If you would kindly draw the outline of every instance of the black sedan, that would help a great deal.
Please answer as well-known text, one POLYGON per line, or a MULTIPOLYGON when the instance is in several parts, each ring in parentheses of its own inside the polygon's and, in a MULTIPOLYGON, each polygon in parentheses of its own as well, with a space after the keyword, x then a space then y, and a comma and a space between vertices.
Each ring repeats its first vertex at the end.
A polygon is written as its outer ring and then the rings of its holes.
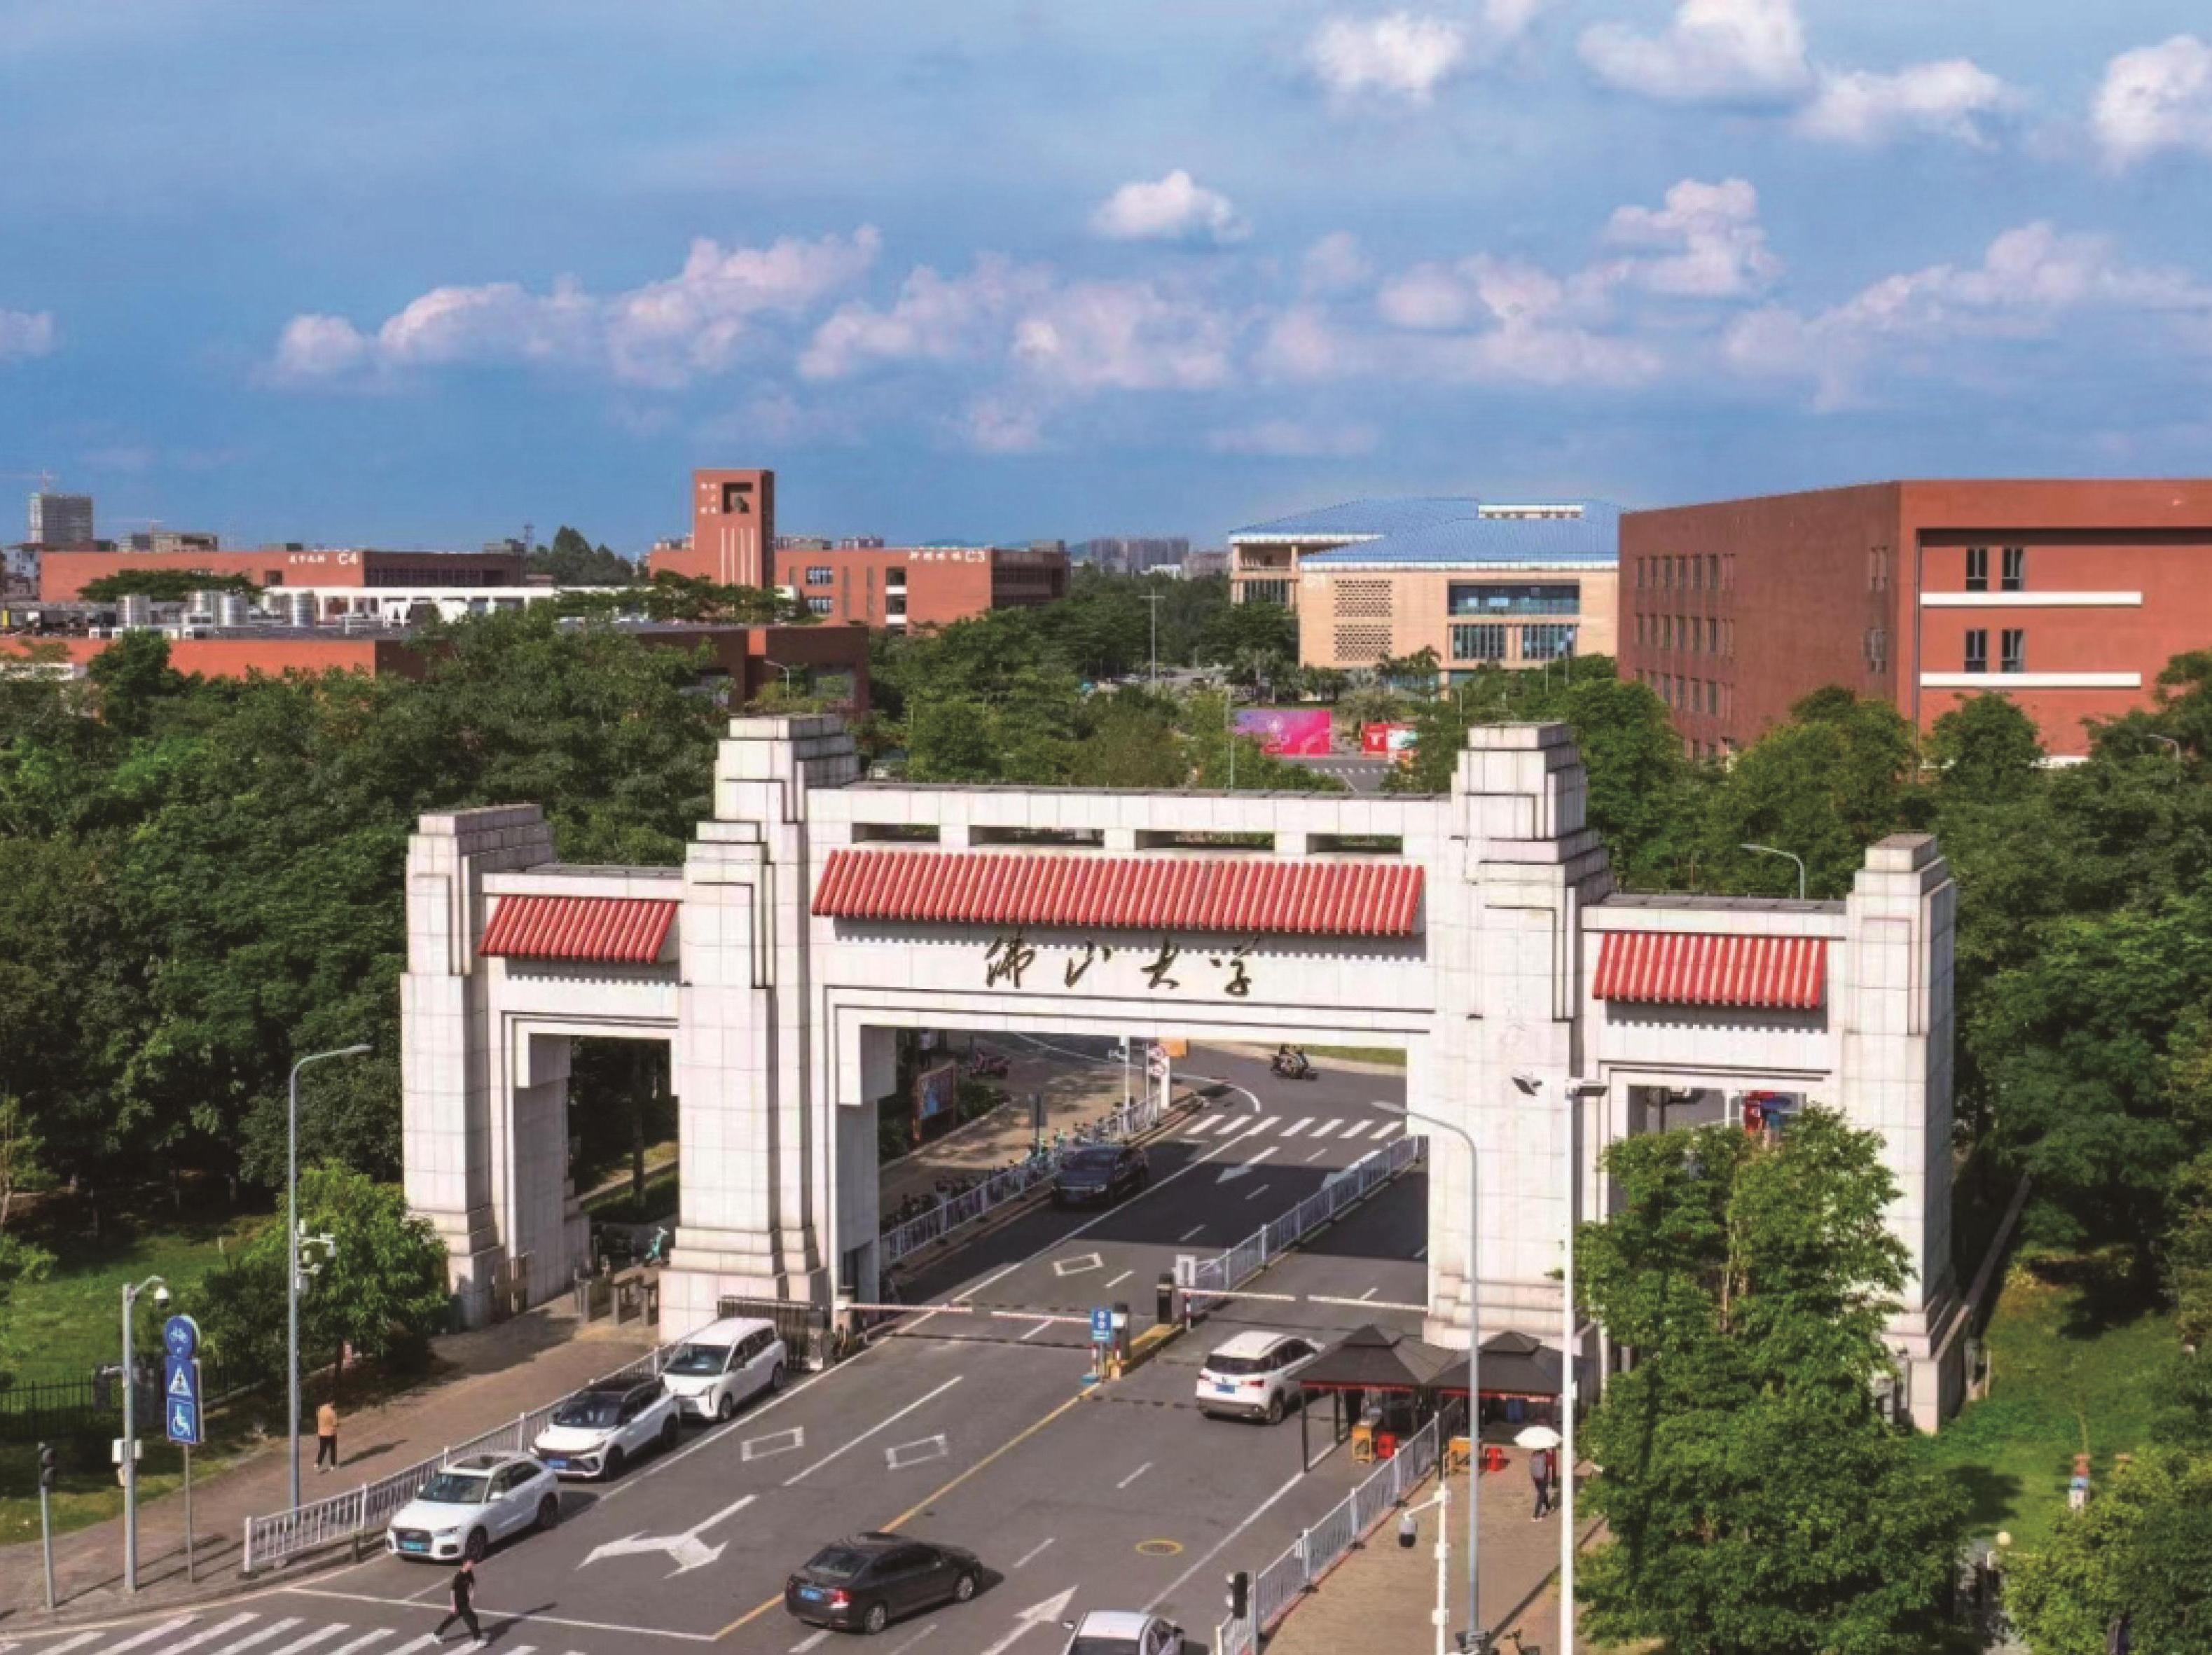
POLYGON ((981 1567, 975 1555, 960 1548, 872 1531, 826 1546, 787 1579, 784 1598, 787 1612, 807 1624, 842 1630, 879 1633, 894 1619, 950 1603, 967 1603, 981 1588, 981 1567))
POLYGON ((1066 1155, 1054 1177, 1052 1198, 1055 1206, 1100 1203, 1110 1204, 1144 1187, 1149 1180, 1149 1163, 1144 1149, 1133 1146, 1094 1145, 1079 1148, 1066 1155))

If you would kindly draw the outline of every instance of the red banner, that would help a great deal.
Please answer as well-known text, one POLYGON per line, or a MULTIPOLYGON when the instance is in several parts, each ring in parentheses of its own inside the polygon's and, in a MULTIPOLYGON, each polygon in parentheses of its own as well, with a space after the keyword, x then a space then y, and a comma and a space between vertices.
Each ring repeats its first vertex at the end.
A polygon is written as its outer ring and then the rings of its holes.
POLYGON ((1325 756, 1332 750, 1333 716, 1328 708, 1255 708, 1238 710, 1234 718, 1237 734, 1261 740, 1266 754, 1279 756, 1325 756))
POLYGON ((1401 756, 1411 751, 1416 745, 1416 732, 1412 725, 1398 723, 1371 723, 1361 725, 1362 753, 1372 756, 1401 756))

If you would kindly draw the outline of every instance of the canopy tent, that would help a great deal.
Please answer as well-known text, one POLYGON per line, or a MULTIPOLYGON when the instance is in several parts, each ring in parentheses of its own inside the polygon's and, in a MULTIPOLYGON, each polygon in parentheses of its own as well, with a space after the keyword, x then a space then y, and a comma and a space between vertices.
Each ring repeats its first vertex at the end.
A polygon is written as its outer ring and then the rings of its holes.
MULTIPOLYGON (((1560 1395, 1560 1354, 1534 1338, 1516 1331, 1505 1331, 1483 1341, 1480 1350, 1480 1392, 1484 1398, 1517 1397, 1554 1400, 1560 1395)), ((1441 1394, 1467 1397, 1470 1387, 1468 1360, 1462 1355, 1432 1381, 1432 1388, 1441 1394)))
POLYGON ((1457 1353, 1430 1344, 1411 1336, 1385 1331, 1371 1325, 1361 1326, 1322 1354, 1297 1376, 1299 1385, 1308 1391, 1341 1391, 1418 1392, 1436 1390, 1437 1377, 1453 1366, 1457 1353))

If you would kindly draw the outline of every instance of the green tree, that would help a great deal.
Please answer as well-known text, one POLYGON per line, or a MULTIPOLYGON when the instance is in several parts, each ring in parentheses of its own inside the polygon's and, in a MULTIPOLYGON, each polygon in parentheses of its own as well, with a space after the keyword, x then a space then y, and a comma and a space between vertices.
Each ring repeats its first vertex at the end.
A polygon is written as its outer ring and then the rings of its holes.
POLYGON ((1942 773, 1945 795, 1977 802, 2014 801, 2037 787, 2045 754, 2036 725, 2008 695, 1994 693, 1974 695, 1937 718, 1931 731, 1928 756, 1942 773))
POLYGON ((92 579, 79 589, 82 600, 96 603, 113 603, 126 596, 143 595, 158 603, 185 603, 195 591, 209 591, 239 593, 258 598, 263 591, 241 574, 159 567, 126 568, 92 579))
POLYGON ((541 547, 530 553, 526 566, 530 574, 549 576, 557 585, 630 585, 639 579, 638 567, 603 544, 595 546, 577 530, 564 524, 557 530, 550 549, 541 547))
POLYGON ((1603 1642, 1657 1639, 1680 1655, 1914 1655, 1930 1647, 1965 1514, 1962 1496, 1918 1466, 1911 1442, 1876 1411, 1873 1383, 1891 1364, 1881 1331, 1906 1276, 1906 1255, 1883 1221, 1896 1186, 1879 1160, 1880 1139, 1812 1108, 1773 1146, 1729 1126, 1640 1136, 1615 1143, 1604 1158, 1620 1198, 1613 1217, 1578 1231, 1577 1277, 1583 1304, 1638 1360, 1611 1380, 1583 1440, 1589 1458, 1604 1468, 1589 1496, 1609 1531, 1579 1579, 1590 1634, 1603 1642))
POLYGON ((2133 1648, 2148 1655, 2203 1655, 2212 1646, 2212 1457, 2154 1448, 2118 1465, 2086 1508, 2064 1519, 2045 1544, 2014 1558, 2007 1570, 2005 1600, 2008 1615, 2039 1655, 2102 1655, 2112 1624, 2126 1616, 2133 1648))

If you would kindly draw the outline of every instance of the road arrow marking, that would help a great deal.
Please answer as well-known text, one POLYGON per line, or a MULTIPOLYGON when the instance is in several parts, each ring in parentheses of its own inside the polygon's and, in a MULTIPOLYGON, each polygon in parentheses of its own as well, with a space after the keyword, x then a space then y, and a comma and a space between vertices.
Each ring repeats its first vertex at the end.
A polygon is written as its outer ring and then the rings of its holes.
POLYGON ((635 1534, 601 1544, 586 1557, 586 1565, 605 1558, 660 1551, 675 1560, 678 1565, 669 1578, 709 1564, 720 1557, 728 1543, 708 1547, 698 1537, 707 1530, 753 1503, 757 1496, 750 1494, 708 1517, 681 1534, 660 1537, 635 1534))
POLYGON ((1224 1168, 1218 1175, 1217 1182, 1222 1184, 1244 1177, 1256 1166, 1273 1155, 1279 1146, 1271 1145, 1253 1154, 1245 1162, 1224 1168))
POLYGON ((1020 1613, 1012 1631, 979 1655, 1003 1655, 1028 1634, 1041 1626, 1057 1627, 1072 1603, 1076 1589, 1072 1586, 1062 1592, 1020 1613))

